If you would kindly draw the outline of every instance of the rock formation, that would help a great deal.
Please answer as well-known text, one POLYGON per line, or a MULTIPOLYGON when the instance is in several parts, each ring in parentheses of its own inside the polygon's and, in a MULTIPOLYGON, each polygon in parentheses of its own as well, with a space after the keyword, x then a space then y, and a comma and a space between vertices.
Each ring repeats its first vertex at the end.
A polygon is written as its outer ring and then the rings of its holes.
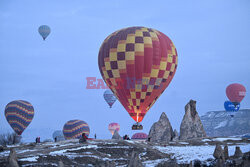
POLYGON ((201 161, 199 160, 194 160, 194 165, 192 166, 197 167, 199 166, 200 167, 203 165, 201 165, 201 161))
POLYGON ((148 137, 149 137, 151 142, 168 142, 172 140, 174 136, 173 130, 168 118, 166 114, 163 112, 160 117, 159 121, 154 123, 151 128, 148 137))
POLYGON ((250 165, 250 152, 246 153, 245 153, 242 158, 243 162, 242 161, 242 166, 247 167, 249 167, 250 165))
POLYGON ((215 167, 225 167, 225 164, 224 166, 225 162, 221 159, 217 159, 215 165, 215 167))
POLYGON ((143 165, 141 161, 140 162, 139 154, 133 151, 131 157, 130 161, 129 162, 128 167, 143 167, 143 165))
POLYGON ((8 159, 8 166, 11 167, 19 167, 17 160, 17 157, 16 152, 14 148, 12 148, 11 147, 10 152, 8 159))
POLYGON ((122 138, 116 130, 115 129, 114 135, 113 133, 112 139, 121 140, 122 140, 122 138))
POLYGON ((173 141, 177 141, 179 139, 179 135, 176 129, 175 128, 174 133, 173 141))
POLYGON ((226 161, 229 157, 228 149, 228 145, 225 145, 224 148, 224 155, 226 161))
POLYGON ((4 147, 0 145, 0 152, 4 151, 4 147))
POLYGON ((58 163, 58 167, 65 167, 62 161, 60 160, 58 163))
POLYGON ((220 159, 224 161, 225 159, 224 155, 224 151, 223 151, 221 146, 218 144, 216 144, 216 147, 214 151, 213 155, 215 159, 220 159))
POLYGON ((196 101, 192 100, 190 100, 188 104, 185 107, 185 114, 182 121, 180 128, 180 140, 184 140, 189 139, 206 137, 206 134, 203 128, 203 126, 199 116, 196 110, 196 101))
POLYGON ((239 158, 243 156, 243 154, 239 146, 236 146, 234 157, 235 158, 239 158))

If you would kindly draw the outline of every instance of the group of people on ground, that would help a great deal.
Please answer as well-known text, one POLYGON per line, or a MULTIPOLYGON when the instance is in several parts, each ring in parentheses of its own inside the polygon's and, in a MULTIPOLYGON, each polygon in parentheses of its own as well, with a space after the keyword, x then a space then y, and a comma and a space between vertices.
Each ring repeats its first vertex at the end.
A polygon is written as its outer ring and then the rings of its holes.
POLYGON ((35 143, 40 143, 40 137, 36 137, 35 141, 37 142, 35 143))
POLYGON ((130 140, 129 136, 127 134, 123 136, 123 140, 130 140))

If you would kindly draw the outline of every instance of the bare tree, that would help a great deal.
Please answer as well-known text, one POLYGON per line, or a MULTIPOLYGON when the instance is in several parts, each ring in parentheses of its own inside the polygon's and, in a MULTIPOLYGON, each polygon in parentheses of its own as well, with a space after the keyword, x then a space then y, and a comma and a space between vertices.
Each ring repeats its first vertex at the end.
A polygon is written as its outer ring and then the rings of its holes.
POLYGON ((21 136, 20 136, 15 133, 3 133, 5 134, 0 134, 0 145, 4 146, 9 145, 17 144, 21 142, 21 136))

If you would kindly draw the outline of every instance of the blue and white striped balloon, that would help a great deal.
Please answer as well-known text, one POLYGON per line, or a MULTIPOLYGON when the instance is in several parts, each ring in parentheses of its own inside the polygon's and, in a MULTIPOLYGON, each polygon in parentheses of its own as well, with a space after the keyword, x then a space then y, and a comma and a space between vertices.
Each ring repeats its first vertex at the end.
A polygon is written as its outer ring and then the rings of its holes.
POLYGON ((45 40, 50 33, 51 31, 49 26, 45 25, 41 25, 38 29, 39 34, 42 36, 43 40, 45 40))
POLYGON ((114 104, 117 99, 116 97, 110 89, 109 89, 105 91, 103 95, 105 100, 108 104, 110 107, 111 108, 113 104, 114 104))

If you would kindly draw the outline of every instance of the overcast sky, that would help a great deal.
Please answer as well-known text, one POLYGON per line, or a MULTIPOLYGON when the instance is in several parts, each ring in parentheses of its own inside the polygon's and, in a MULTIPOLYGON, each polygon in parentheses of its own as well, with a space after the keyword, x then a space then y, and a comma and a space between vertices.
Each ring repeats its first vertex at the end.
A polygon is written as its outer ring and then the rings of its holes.
MULTIPOLYGON (((4 109, 8 102, 20 99, 29 101, 35 107, 35 117, 27 129, 61 129, 66 121, 73 119, 80 119, 85 121, 89 124, 92 137, 96 132, 98 137, 103 138, 111 137, 107 127, 110 122, 118 122, 121 126, 121 135, 128 133, 131 137, 134 132, 131 128, 133 121, 118 100, 111 110, 103 99, 103 90, 86 90, 86 77, 92 77, 101 78, 97 61, 99 48, 104 39, 111 33, 122 28, 132 26, 142 26, 154 28, 166 34, 175 44, 178 54, 179 64, 175 75, 169 86, 149 111, 142 122, 144 126, 143 132, 148 133, 152 124, 158 120, 162 112, 166 113, 174 129, 178 130, 184 113, 184 107, 189 100, 193 99, 197 101, 197 109, 200 116, 209 111, 224 110, 224 102, 227 98, 225 92, 227 85, 234 83, 240 83, 250 90, 250 1, 246 0, 214 0, 204 1, 186 0, 176 1, 116 0, 96 1, 76 0, 72 1, 60 0, 21 0, 0 0, 0 7, 0 132, 12 131, 4 116, 4 109), (38 32, 38 27, 44 24, 49 25, 52 32, 44 42, 38 32)), ((250 95, 247 93, 241 104, 241 108, 250 108, 250 95)), ((22 135, 30 135, 28 130, 22 135)))

